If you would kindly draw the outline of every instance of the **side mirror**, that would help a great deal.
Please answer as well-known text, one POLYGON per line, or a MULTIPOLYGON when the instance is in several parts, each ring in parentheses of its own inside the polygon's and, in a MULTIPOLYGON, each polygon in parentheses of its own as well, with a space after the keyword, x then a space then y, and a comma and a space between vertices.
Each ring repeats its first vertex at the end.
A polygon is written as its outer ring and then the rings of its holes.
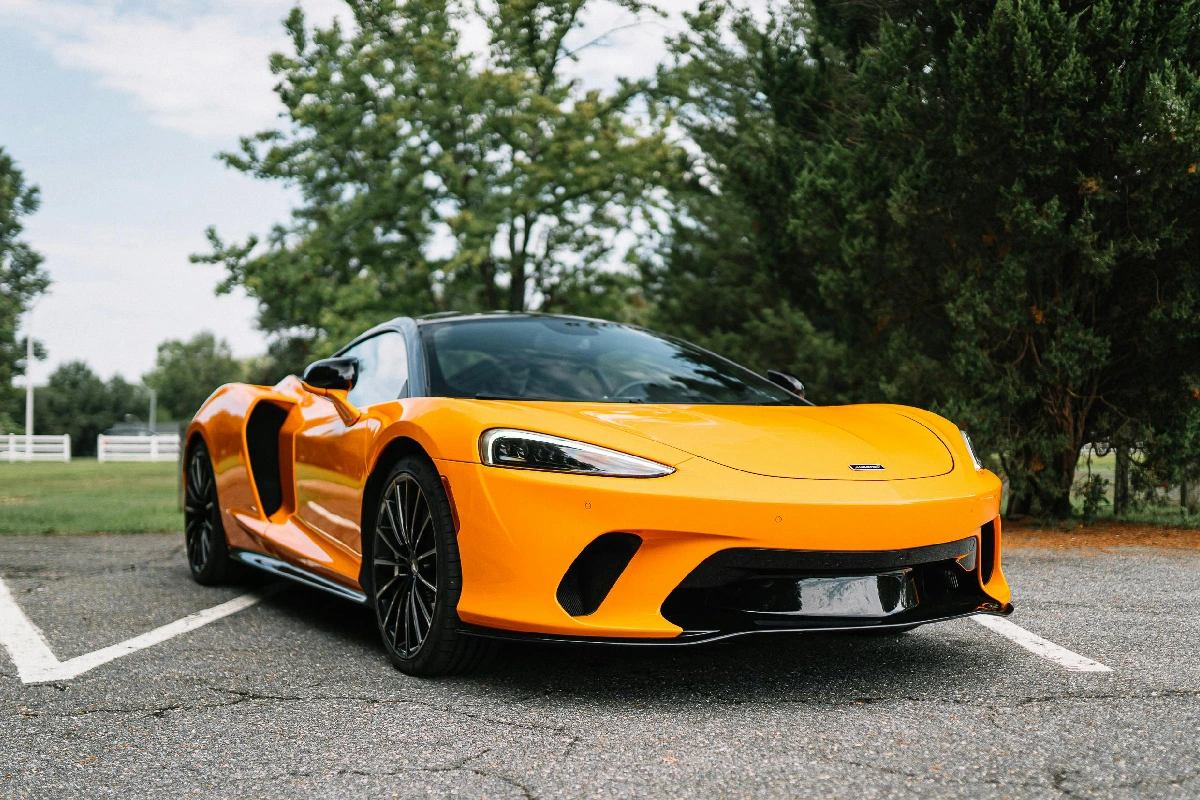
POLYGON ((362 416, 361 411, 347 400, 347 394, 357 382, 358 372, 358 359, 350 357, 324 359, 316 362, 307 367, 302 378, 302 385, 305 390, 315 395, 327 398, 333 403, 343 423, 348 426, 355 424, 362 416))
POLYGON ((320 360, 311 364, 305 369, 302 380, 306 386, 317 389, 349 391, 357 383, 358 371, 358 359, 350 357, 341 357, 320 360))
POLYGON ((803 383, 795 377, 786 373, 774 370, 767 370, 767 377, 771 382, 802 399, 805 399, 805 388, 803 383))

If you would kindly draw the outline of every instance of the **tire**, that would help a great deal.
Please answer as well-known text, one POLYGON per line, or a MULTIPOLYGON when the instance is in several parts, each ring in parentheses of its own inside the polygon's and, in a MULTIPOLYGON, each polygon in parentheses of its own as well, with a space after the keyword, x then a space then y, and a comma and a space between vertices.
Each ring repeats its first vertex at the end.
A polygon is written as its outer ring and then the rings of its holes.
POLYGON ((399 460, 383 483, 372 533, 370 590, 377 623, 384 647, 396 668, 410 675, 426 677, 462 673, 481 666, 493 650, 491 641, 459 633, 456 609, 462 586, 462 572, 451 510, 437 470, 427 459, 412 455, 399 460))
POLYGON ((229 582, 233 573, 217 495, 214 470, 206 445, 199 441, 189 454, 185 495, 185 551, 193 579, 201 585, 212 586, 229 582))

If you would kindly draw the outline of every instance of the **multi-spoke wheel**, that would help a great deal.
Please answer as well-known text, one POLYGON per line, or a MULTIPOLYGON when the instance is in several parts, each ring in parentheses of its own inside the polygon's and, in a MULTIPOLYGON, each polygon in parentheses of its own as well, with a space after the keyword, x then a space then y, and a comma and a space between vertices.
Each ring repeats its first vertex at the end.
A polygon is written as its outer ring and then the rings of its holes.
POLYGON ((230 574, 228 551, 217 496, 214 472, 206 446, 202 442, 196 444, 190 453, 185 482, 185 544, 189 566, 195 581, 205 585, 213 585, 228 581, 230 574))
POLYGON ((456 537, 448 500, 435 467, 426 460, 407 456, 394 467, 383 484, 375 516, 371 552, 371 588, 380 634, 394 664, 405 672, 416 675, 432 675, 463 671, 480 663, 489 647, 488 641, 458 633, 456 607, 461 588, 461 573, 456 537))

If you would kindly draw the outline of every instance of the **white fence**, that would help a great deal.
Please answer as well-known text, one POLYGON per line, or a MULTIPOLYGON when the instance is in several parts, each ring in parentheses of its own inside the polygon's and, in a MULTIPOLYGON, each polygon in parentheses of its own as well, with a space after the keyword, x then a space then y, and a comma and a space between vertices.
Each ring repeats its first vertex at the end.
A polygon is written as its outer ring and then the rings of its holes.
POLYGON ((145 436, 121 436, 100 434, 97 439, 97 458, 99 462, 114 461, 178 461, 180 448, 180 437, 176 434, 145 436))
POLYGON ((0 461, 16 462, 21 461, 70 461, 71 455, 70 435, 66 434, 60 435, 34 435, 9 434, 0 436, 0 461))

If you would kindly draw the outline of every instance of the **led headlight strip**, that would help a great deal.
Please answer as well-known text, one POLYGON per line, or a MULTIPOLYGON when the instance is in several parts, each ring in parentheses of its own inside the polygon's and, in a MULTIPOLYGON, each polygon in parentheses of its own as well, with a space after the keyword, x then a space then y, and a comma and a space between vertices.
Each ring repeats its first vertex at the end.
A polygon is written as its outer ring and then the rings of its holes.
POLYGON ((483 463, 490 466, 559 472, 611 477, 646 478, 665 476, 676 471, 671 467, 646 459, 585 443, 540 433, 513 429, 498 428, 485 431, 480 439, 480 455, 483 463))
POLYGON ((977 471, 982 471, 984 467, 973 446, 973 444, 968 434, 964 431, 960 429, 960 433, 963 439, 967 449, 972 459, 974 466, 977 471))

